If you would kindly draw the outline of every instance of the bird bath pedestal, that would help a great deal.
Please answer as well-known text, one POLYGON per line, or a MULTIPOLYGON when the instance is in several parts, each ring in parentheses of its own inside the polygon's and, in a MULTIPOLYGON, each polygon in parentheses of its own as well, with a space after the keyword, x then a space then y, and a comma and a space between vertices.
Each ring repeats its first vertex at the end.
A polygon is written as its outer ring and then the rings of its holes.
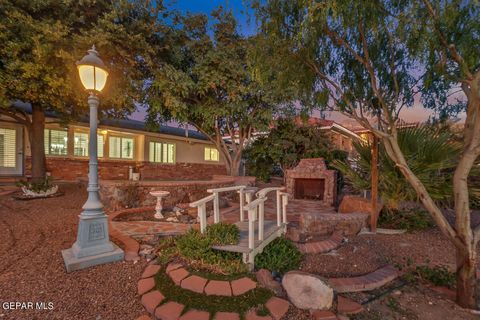
POLYGON ((150 192, 151 195, 157 198, 156 206, 155 208, 156 212, 154 216, 157 219, 163 219, 164 217, 162 214, 162 208, 163 210, 162 202, 163 198, 164 198, 170 195, 170 192, 166 191, 154 191, 150 192))

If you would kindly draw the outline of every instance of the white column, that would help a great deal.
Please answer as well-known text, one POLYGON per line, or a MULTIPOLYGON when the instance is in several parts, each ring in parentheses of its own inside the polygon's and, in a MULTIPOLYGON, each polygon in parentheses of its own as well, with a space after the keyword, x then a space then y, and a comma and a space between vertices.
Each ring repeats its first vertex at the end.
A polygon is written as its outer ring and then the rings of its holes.
POLYGON ((206 203, 202 203, 202 204, 198 206, 198 216, 200 220, 200 229, 201 233, 204 233, 206 228, 207 223, 206 214, 206 203))
POLYGON ((214 192, 214 199, 213 203, 214 215, 214 223, 219 223, 220 221, 220 217, 219 198, 219 194, 218 192, 214 192))
POLYGON ((240 213, 240 221, 243 222, 244 220, 244 190, 243 188, 238 191, 239 195, 239 199, 240 213))
POLYGON ((260 201, 258 208, 259 212, 258 221, 258 239, 261 241, 265 240, 264 239, 264 206, 265 202, 263 200, 261 203, 260 201))
POLYGON ((277 226, 280 226, 281 224, 281 212, 282 208, 281 201, 281 192, 282 191, 278 190, 276 192, 276 202, 277 220, 277 226))

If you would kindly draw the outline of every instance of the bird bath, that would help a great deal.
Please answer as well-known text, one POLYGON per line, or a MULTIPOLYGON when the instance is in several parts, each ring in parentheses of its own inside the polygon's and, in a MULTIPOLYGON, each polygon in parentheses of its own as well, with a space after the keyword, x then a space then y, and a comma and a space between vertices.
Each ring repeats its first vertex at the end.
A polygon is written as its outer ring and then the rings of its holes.
POLYGON ((156 206, 155 208, 156 212, 154 216, 157 219, 163 219, 164 217, 162 213, 163 207, 162 202, 163 198, 165 198, 170 195, 170 192, 166 191, 151 191, 150 194, 151 195, 157 198, 156 206))

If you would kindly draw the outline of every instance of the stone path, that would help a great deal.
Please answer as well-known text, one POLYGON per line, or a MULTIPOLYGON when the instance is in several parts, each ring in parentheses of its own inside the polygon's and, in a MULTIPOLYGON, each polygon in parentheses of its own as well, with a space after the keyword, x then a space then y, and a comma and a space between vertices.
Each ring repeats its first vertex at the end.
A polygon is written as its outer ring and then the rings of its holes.
POLYGON ((332 278, 328 279, 329 285, 338 293, 352 292, 369 291, 380 287, 393 280, 398 277, 398 273, 397 269, 389 265, 384 267, 365 275, 361 276, 345 278, 332 278))
MULTIPOLYGON (((246 277, 230 281, 208 280, 202 277, 195 275, 191 275, 182 265, 171 263, 162 271, 160 265, 151 264, 146 267, 137 285, 138 294, 141 295, 141 303, 149 315, 143 315, 136 320, 144 320, 151 319, 151 316, 159 320, 209 320, 211 316, 209 312, 200 310, 186 310, 184 305, 172 300, 166 301, 167 299, 159 290, 155 289, 154 275, 159 272, 166 272, 176 285, 180 285, 183 289, 205 294, 213 299, 217 296, 239 296, 248 292, 256 288, 256 282, 246 277)), ((264 316, 258 316, 253 309, 249 311, 245 314, 245 320, 280 320, 287 312, 290 304, 286 300, 276 297, 272 297, 265 304, 265 308, 269 310, 270 315, 264 316)), ((213 318, 217 320, 240 320, 241 316, 235 312, 217 312, 213 318)))
POLYGON ((334 232, 329 238, 325 240, 309 242, 305 243, 296 243, 296 245, 301 252, 309 254, 316 253, 326 253, 339 247, 343 240, 343 235, 339 232, 334 232))

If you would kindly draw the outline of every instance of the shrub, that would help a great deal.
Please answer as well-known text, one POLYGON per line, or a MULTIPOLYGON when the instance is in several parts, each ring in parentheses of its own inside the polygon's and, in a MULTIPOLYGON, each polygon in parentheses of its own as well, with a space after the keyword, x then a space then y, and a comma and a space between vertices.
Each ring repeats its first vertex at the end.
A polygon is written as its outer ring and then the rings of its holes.
POLYGON ((204 235, 197 230, 192 229, 183 235, 177 237, 175 241, 176 246, 180 255, 186 259, 191 263, 199 267, 209 269, 214 269, 223 273, 231 274, 245 272, 246 268, 241 259, 241 254, 232 252, 228 252, 212 249, 212 245, 217 244, 226 244, 230 243, 239 237, 239 232, 238 227, 224 224, 218 224, 221 226, 210 225, 207 232, 204 235))
POLYGON ((46 176, 44 180, 36 182, 30 182, 22 180, 16 183, 18 187, 27 187, 25 188, 36 193, 45 192, 54 187, 51 177, 46 176))
POLYGON ((277 238, 264 248, 263 252, 255 257, 255 265, 259 268, 263 268, 282 274, 294 269, 298 268, 302 259, 302 254, 290 240, 283 238, 277 238))
POLYGON ((237 244, 239 240, 240 236, 240 232, 237 226, 232 224, 218 223, 207 226, 206 231, 206 235, 209 240, 211 245, 230 245, 237 244))
POLYGON ((384 228, 401 229, 405 229, 409 231, 425 230, 432 228, 434 224, 430 216, 426 211, 420 210, 409 210, 405 211, 397 210, 383 210, 379 217, 378 226, 384 228))
POLYGON ((450 288, 454 288, 456 283, 456 278, 455 273, 449 271, 446 266, 440 265, 442 266, 436 266, 432 268, 428 266, 417 266, 416 271, 417 275, 422 279, 427 281, 437 286, 445 286, 450 288))

